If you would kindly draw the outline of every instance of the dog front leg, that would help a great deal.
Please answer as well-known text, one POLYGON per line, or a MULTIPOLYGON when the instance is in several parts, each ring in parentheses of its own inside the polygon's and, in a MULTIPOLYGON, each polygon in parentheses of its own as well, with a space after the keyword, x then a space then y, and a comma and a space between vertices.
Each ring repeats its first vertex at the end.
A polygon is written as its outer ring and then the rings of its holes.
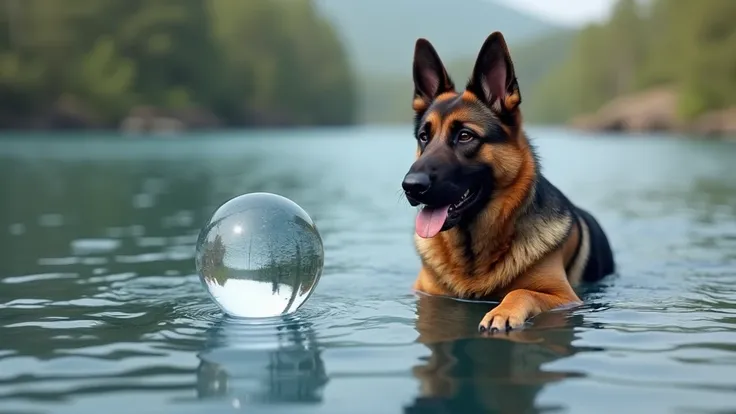
POLYGON ((482 332, 487 330, 493 333, 499 331, 506 331, 519 328, 530 318, 547 311, 566 305, 578 305, 582 303, 570 284, 565 271, 562 251, 558 250, 550 254, 513 281, 505 290, 506 293, 498 306, 486 314, 480 323, 478 329, 482 332))
POLYGON ((561 294, 544 293, 525 289, 517 289, 508 293, 498 306, 486 314, 479 325, 479 331, 483 332, 487 330, 493 333, 500 331, 505 332, 513 329, 517 329, 524 325, 526 320, 541 313, 566 305, 577 304, 582 303, 578 297, 572 292, 561 294))

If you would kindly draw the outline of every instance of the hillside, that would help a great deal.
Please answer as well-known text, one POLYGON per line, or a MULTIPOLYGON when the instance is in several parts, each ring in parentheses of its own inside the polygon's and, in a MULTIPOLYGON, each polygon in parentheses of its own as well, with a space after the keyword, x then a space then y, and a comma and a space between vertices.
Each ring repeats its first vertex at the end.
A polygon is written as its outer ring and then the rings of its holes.
MULTIPOLYGON (((522 107, 527 121, 536 122, 543 116, 546 106, 538 102, 540 80, 545 78, 552 69, 562 64, 570 55, 576 32, 571 30, 561 30, 552 35, 516 45, 510 45, 510 50, 520 84, 523 102, 522 107)), ((359 110, 359 121, 367 123, 399 123, 408 122, 412 116, 411 104, 412 84, 411 71, 407 70, 403 75, 364 75, 358 79, 358 88, 360 93, 359 110)), ((449 72, 459 89, 463 85, 471 73, 474 57, 445 62, 449 72)), ((439 49, 437 53, 443 54, 444 49, 439 49)))
POLYGON ((486 37, 494 30, 502 31, 510 44, 516 44, 548 34, 560 28, 551 23, 509 8, 489 0, 316 0, 316 4, 333 23, 341 34, 358 73, 370 73, 373 77, 382 74, 398 74, 403 76, 410 71, 415 38, 425 37, 431 40, 446 61, 467 58, 475 55, 486 37))
MULTIPOLYGON (((575 46, 565 61, 542 79, 535 104, 540 105, 536 109, 547 122, 565 122, 583 115, 601 114, 599 110, 608 113, 610 108, 632 106, 628 97, 645 97, 662 88, 676 92, 670 124, 693 122, 710 113, 719 113, 728 116, 736 107, 736 0, 713 0, 691 1, 656 0, 644 6, 634 0, 619 0, 614 7, 611 17, 601 24, 591 24, 581 30, 575 39, 575 46), (626 101, 626 105, 613 104, 626 101)), ((662 109, 661 99, 642 99, 637 104, 638 112, 657 113, 662 109)), ((618 113, 616 117, 623 117, 625 113, 618 113)))
MULTIPOLYGON (((490 33, 497 30, 503 32, 511 49, 525 101, 533 96, 539 79, 568 57, 575 32, 489 0, 372 0, 368 1, 350 0, 315 0, 318 6, 339 31, 357 75, 359 98, 358 121, 366 123, 383 123, 408 122, 412 117, 410 104, 412 87, 411 68, 414 44, 418 37, 426 37, 434 44, 459 88, 467 78, 482 43, 490 33)), ((534 120, 533 111, 528 118, 534 120)))
POLYGON ((115 128, 122 124, 134 130, 155 128, 176 129, 189 127, 303 125, 329 125, 352 124, 355 118, 355 78, 349 59, 335 31, 313 7, 311 0, 292 0, 288 2, 212 0, 205 1, 91 0, 57 1, 36 0, 0 1, 0 128, 56 129, 61 128, 115 128))

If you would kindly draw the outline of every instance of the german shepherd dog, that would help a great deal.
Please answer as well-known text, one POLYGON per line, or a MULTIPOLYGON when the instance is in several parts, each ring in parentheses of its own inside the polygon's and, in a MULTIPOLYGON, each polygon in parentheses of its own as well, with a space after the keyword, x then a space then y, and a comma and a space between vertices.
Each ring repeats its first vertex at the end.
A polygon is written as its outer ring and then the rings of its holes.
POLYGON ((415 114, 414 134, 418 144, 416 158, 402 182, 406 198, 412 206, 423 206, 416 216, 415 246, 423 264, 413 289, 429 294, 469 299, 500 300, 500 304, 484 316, 477 329, 491 333, 520 328, 533 316, 557 308, 582 304, 573 287, 582 282, 594 282, 615 271, 613 255, 608 240, 601 227, 591 214, 571 203, 564 194, 543 176, 535 150, 522 128, 521 97, 511 58, 503 34, 495 31, 486 39, 479 52, 473 71, 464 91, 457 91, 435 49, 428 40, 421 38, 416 41, 413 66, 414 92, 413 107, 415 114))

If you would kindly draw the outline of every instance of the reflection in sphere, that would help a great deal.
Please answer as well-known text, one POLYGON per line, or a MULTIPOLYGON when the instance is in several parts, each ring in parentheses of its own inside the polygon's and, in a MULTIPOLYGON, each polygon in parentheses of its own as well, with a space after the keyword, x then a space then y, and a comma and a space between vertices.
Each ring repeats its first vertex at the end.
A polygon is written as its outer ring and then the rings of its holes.
POLYGON ((234 317, 269 317, 293 313, 309 298, 321 275, 324 261, 323 244, 318 231, 308 214, 294 202, 284 197, 268 193, 253 193, 235 197, 219 207, 200 233, 196 247, 196 265, 201 280, 213 299, 224 312, 234 317))

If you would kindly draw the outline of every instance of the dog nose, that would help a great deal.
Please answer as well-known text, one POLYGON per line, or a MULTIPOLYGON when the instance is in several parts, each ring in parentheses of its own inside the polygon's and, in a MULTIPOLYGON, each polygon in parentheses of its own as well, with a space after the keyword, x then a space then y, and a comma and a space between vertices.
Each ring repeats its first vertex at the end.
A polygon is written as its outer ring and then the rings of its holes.
POLYGON ((431 184, 431 180, 429 175, 425 173, 408 173, 405 177, 402 183, 402 186, 406 193, 412 195, 423 194, 430 188, 431 184))

